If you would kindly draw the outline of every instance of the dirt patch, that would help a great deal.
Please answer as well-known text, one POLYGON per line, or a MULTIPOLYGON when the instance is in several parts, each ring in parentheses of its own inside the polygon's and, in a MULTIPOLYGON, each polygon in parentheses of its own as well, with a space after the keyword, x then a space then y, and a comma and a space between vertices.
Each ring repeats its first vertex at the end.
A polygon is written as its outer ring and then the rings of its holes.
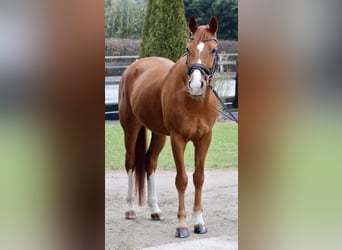
POLYGON ((186 239, 179 239, 174 237, 177 221, 177 216, 178 202, 177 191, 174 183, 176 172, 169 170, 158 170, 156 174, 156 181, 159 205, 165 217, 165 221, 157 222, 150 220, 150 209, 146 202, 141 208, 136 204, 137 219, 133 221, 123 219, 127 207, 125 199, 127 188, 127 177, 125 171, 115 171, 107 170, 105 174, 105 239, 106 249, 139 249, 149 247, 159 246, 170 243, 177 243, 215 237, 232 242, 237 242, 238 236, 238 173, 237 169, 229 169, 227 170, 206 170, 203 191, 203 216, 209 231, 207 235, 198 235, 193 233, 192 210, 194 198, 194 188, 192 182, 192 172, 188 172, 189 183, 186 193, 186 207, 188 215, 187 221, 190 231, 190 237, 186 239))

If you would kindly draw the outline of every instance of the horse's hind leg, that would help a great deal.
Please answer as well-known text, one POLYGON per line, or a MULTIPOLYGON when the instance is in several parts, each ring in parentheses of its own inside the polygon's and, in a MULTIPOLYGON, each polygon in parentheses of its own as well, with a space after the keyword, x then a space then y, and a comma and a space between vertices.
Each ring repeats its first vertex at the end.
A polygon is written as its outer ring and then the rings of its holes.
POLYGON ((159 135, 152 133, 151 143, 147 152, 146 159, 146 166, 148 186, 148 203, 152 211, 151 216, 152 220, 161 220, 165 219, 162 216, 161 211, 158 205, 155 177, 155 173, 157 166, 158 159, 159 155, 165 144, 166 138, 167 137, 163 135, 159 135))
POLYGON ((125 166, 128 177, 128 188, 127 192, 126 201, 128 206, 128 210, 125 214, 125 218, 128 219, 135 219, 136 215, 135 210, 133 204, 134 199, 133 192, 133 172, 135 169, 135 150, 137 138, 139 131, 140 127, 134 127, 130 128, 124 128, 124 132, 126 152, 125 166))

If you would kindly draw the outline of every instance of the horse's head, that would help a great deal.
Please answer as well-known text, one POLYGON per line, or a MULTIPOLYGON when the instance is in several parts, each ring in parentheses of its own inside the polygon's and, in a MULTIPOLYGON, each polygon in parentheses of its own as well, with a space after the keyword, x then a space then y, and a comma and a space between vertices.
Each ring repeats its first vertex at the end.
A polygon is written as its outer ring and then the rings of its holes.
POLYGON ((191 32, 191 36, 187 48, 186 70, 188 77, 188 85, 189 93, 193 96, 202 96, 205 92, 206 88, 206 84, 210 82, 213 75, 217 66, 218 59, 217 50, 217 44, 216 33, 218 26, 216 17, 211 17, 210 21, 208 25, 201 26, 197 26, 197 23, 194 17, 189 18, 189 28, 191 32))

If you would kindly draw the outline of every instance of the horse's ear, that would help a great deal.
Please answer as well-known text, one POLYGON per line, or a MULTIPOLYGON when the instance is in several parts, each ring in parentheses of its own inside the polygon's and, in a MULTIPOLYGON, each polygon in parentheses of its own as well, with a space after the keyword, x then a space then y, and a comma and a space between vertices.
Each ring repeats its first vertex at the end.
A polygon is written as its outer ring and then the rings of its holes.
POLYGON ((209 31, 214 34, 217 32, 218 26, 218 22, 216 17, 214 16, 212 16, 209 23, 209 31))
POLYGON ((194 16, 191 16, 189 20, 189 27, 190 31, 194 34, 198 27, 197 24, 197 22, 194 16))

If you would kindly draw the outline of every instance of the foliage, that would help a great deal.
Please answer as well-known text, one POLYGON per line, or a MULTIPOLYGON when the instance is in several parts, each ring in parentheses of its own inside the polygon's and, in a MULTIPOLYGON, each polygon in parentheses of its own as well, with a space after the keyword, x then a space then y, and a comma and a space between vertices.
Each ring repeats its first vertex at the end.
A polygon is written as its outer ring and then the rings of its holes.
MULTIPOLYGON (((146 16, 146 20, 157 18, 161 14, 171 14, 176 11, 176 5, 183 2, 187 21, 191 15, 195 16, 200 25, 207 24, 211 16, 213 15, 217 17, 219 23, 218 38, 221 39, 237 40, 238 36, 238 4, 237 0, 186 0, 182 1, 160 0, 105 0, 105 18, 106 38, 142 38, 145 43, 144 34, 148 39, 150 36, 150 31, 155 32, 154 23, 149 22, 146 24, 147 30, 143 31, 143 24, 146 16), (148 6, 154 6, 149 8, 148 6)), ((141 53, 147 53, 143 50, 150 46, 144 46, 141 53)), ((168 23, 163 23, 160 25, 164 25, 168 23)))
POLYGON ((141 36, 142 40, 139 53, 140 57, 152 56, 153 54, 151 50, 151 42, 152 44, 151 33, 153 32, 154 26, 154 21, 155 13, 159 13, 159 5, 157 0, 148 0, 146 11, 146 13, 143 25, 142 32, 141 36))
POLYGON ((128 56, 133 55, 135 56, 139 54, 139 49, 141 42, 141 40, 135 39, 126 39, 108 38, 110 39, 105 39, 105 55, 108 56, 128 56))
POLYGON ((188 30, 186 20, 185 20, 183 0, 149 0, 148 3, 146 17, 144 23, 142 37, 142 44, 139 55, 140 57, 155 56, 159 56, 167 58, 174 61, 178 60, 183 53, 187 42, 188 34, 188 30))
POLYGON ((142 20, 144 20, 145 12, 145 7, 146 5, 145 0, 115 0, 111 1, 106 0, 105 11, 105 24, 106 38, 114 37, 119 38, 139 38, 141 33, 142 27, 142 20))
POLYGON ((191 16, 195 16, 197 21, 200 25, 207 24, 211 16, 216 16, 218 20, 219 26, 218 30, 217 35, 219 39, 232 39, 237 40, 238 36, 238 1, 236 0, 184 0, 185 7, 186 11, 185 13, 187 20, 191 16))
MULTIPOLYGON (((217 168, 238 167, 238 125, 234 123, 225 123, 217 122, 213 129, 213 136, 210 148, 209 149, 206 160, 206 168, 217 168)), ((124 169, 125 155, 123 130, 119 124, 113 124, 111 125, 105 125, 105 168, 124 169)), ((158 168, 163 169, 171 169, 175 168, 174 160, 173 159, 169 138, 168 136, 166 144, 160 155, 158 162, 158 168)), ((188 143, 185 152, 185 164, 188 169, 192 169, 194 165, 194 148, 192 143, 188 143)))

